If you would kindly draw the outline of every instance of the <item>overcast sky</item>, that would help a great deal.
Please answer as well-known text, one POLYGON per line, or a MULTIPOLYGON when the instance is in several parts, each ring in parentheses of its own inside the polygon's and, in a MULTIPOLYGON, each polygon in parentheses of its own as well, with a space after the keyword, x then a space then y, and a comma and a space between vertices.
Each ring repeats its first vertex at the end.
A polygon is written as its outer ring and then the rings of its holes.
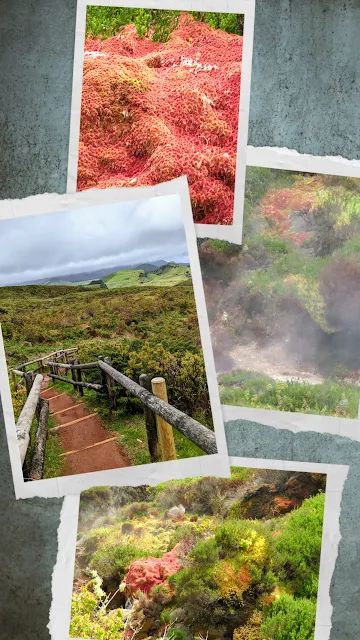
POLYGON ((25 217, 13 219, 0 220, 0 286, 83 272, 103 268, 151 262, 160 260, 182 262, 189 262, 179 195, 172 195, 142 200, 25 217))

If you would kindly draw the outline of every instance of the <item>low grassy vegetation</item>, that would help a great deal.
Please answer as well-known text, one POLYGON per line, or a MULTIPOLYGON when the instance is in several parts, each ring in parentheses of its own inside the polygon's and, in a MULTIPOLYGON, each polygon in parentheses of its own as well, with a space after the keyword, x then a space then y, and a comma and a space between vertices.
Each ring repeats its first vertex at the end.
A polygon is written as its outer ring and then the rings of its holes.
POLYGON ((195 478, 161 483, 155 487, 95 488, 83 493, 81 498, 70 633, 71 637, 117 640, 128 638, 148 640, 159 638, 190 640, 214 639, 219 640, 313 640, 324 509, 325 476, 233 468, 231 479, 195 478))
POLYGON ((341 417, 351 416, 356 418, 359 404, 359 387, 351 384, 341 384, 330 381, 319 384, 312 384, 296 380, 284 381, 277 381, 265 375, 244 370, 219 377, 219 385, 222 404, 259 408, 324 415, 331 415, 341 417))

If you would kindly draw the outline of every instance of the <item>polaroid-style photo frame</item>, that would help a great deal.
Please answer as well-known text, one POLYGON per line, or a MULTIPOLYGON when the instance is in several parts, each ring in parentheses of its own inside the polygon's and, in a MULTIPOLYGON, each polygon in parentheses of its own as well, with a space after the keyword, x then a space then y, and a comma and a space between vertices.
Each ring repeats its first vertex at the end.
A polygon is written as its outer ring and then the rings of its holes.
POLYGON ((156 478, 165 466, 168 479, 203 473, 204 460, 208 458, 216 475, 228 475, 229 464, 195 235, 186 177, 153 187, 122 189, 90 190, 71 195, 44 195, 0 203, 1 257, 0 307, 2 336, 0 347, 0 389, 15 488, 17 498, 37 496, 56 497, 78 492, 95 485, 125 485, 145 476, 156 478))
MULTIPOLYGON (((358 256, 360 193, 360 163, 341 159, 306 156, 287 150, 249 147, 244 209, 242 250, 231 256, 229 265, 236 276, 227 283, 222 295, 212 303, 209 291, 208 310, 212 318, 211 329, 222 404, 227 419, 243 419, 281 428, 327 432, 359 439, 360 435, 359 405, 360 397, 360 357, 357 353, 357 306, 359 297, 358 256)), ((204 281, 206 287, 206 266, 202 265, 204 281)), ((216 278, 216 268, 212 268, 212 283, 216 278)))
MULTIPOLYGON (((185 538, 192 547, 197 539, 208 538, 208 545, 213 533, 206 536, 204 532, 221 506, 212 510, 208 504, 210 495, 204 491, 206 484, 212 485, 212 496, 224 493, 228 481, 232 487, 232 495, 217 520, 215 528, 226 528, 214 538, 223 542, 220 565, 228 560, 224 550, 230 543, 239 519, 250 517, 249 524, 253 527, 252 540, 258 550, 257 537, 262 535, 261 527, 271 527, 273 544, 280 545, 282 552, 297 543, 293 537, 290 546, 281 542, 287 526, 292 527, 292 517, 297 517, 296 531, 299 537, 308 535, 306 527, 311 527, 310 518, 322 518, 321 550, 313 559, 313 573, 318 575, 316 605, 315 640, 326 640, 330 638, 332 609, 330 588, 340 540, 339 519, 343 487, 348 473, 348 466, 230 457, 232 476, 219 486, 213 478, 186 479, 187 492, 182 491, 181 483, 163 483, 151 490, 157 482, 152 479, 134 492, 128 487, 126 496, 116 489, 103 490, 103 507, 101 515, 95 499, 101 488, 76 496, 65 496, 58 536, 59 544, 57 561, 53 574, 49 628, 52 640, 68 640, 75 637, 69 625, 82 634, 76 639, 88 637, 82 630, 86 622, 92 628, 98 618, 91 618, 90 597, 95 608, 99 597, 103 604, 102 611, 110 624, 130 624, 133 618, 141 625, 141 610, 151 598, 151 588, 163 589, 164 603, 177 610, 173 617, 158 616, 159 624, 181 625, 181 616, 186 617, 186 611, 176 608, 180 587, 182 608, 186 607, 186 584, 191 585, 184 574, 179 581, 167 577, 182 571, 182 554, 190 552, 181 544, 185 538), (120 585, 111 582, 109 576, 116 563, 112 547, 126 542, 132 540, 127 547, 127 560, 116 564, 120 585), (151 552, 153 530, 157 531, 157 544, 161 545, 161 536, 170 536, 165 558, 159 550, 155 558, 151 552), (247 494, 246 483, 252 476, 259 477, 259 470, 263 471, 263 487, 254 483, 247 494), (94 584, 88 597, 86 613, 81 605, 92 579, 94 584), (145 591, 140 604, 131 584, 145 591), (301 509, 310 507, 311 514, 301 522, 301 509), (167 573, 157 571, 157 565, 167 567, 167 573), (321 497, 326 476, 325 499, 321 497), (111 513, 105 507, 111 502, 113 509, 111 513), (171 504, 181 498, 185 504, 171 504), (142 537, 147 520, 146 539, 142 537), (321 514, 316 503, 322 501, 321 514), (171 541, 178 544, 172 552, 171 541), (296 496, 301 493, 301 499, 295 504, 296 496), (131 544, 135 546, 131 556, 129 551, 131 544), (286 495, 286 482, 291 493, 286 495), (280 496, 276 483, 282 487, 280 496), (236 502, 236 487, 240 493, 236 502), (304 504, 308 497, 312 502, 304 504), (166 590, 170 588, 168 601, 166 590), (271 504, 274 508, 270 518, 271 504), (108 572, 103 582, 104 571, 108 572)), ((243 547, 242 570, 234 584, 242 586, 245 599, 249 575, 244 568, 256 562, 249 542, 243 547)), ((286 592, 286 569, 281 578, 283 582, 279 593, 274 585, 262 594, 265 611, 286 592)), ((234 553, 225 574, 229 589, 235 558, 234 553)), ((226 591, 221 575, 215 571, 213 585, 218 581, 226 602, 226 591)), ((239 625, 261 624, 258 618, 249 616, 239 625)), ((208 555, 209 571, 217 558, 208 555)), ((283 614, 290 601, 279 606, 283 614)), ((311 606, 302 600, 304 607, 314 607, 314 593, 311 606)), ((191 615, 196 620, 196 601, 191 615)), ((316 536, 312 528, 311 538, 314 545, 316 536)), ((197 579, 206 581, 205 573, 197 579)), ((310 558, 306 563, 311 574, 310 558)), ((276 615, 276 604, 270 615, 276 615)), ((211 623, 208 615, 204 625, 211 623)), ((198 556, 193 552, 192 561, 198 556)))
POLYGON ((129 186, 159 183, 178 175, 178 161, 189 180, 197 236, 241 242, 243 204, 250 93, 255 0, 230 0, 220 15, 216 0, 206 0, 205 4, 189 0, 183 2, 160 0, 155 2, 131 0, 79 0, 77 11, 67 189, 69 193, 92 187, 129 186), (119 31, 104 32, 104 19, 92 15, 91 26, 87 25, 87 9, 94 11, 94 7, 104 10, 128 9, 129 24, 119 21, 119 31), (201 9, 201 23, 183 26, 180 18, 187 12, 196 12, 201 9), (237 43, 237 30, 231 22, 237 15, 242 17, 243 39, 237 43), (164 26, 159 25, 150 12, 165 10, 164 26), (85 37, 94 34, 88 41, 88 51, 84 52, 85 37), (170 12, 176 14, 175 27, 169 19, 170 12), (119 73, 125 86, 121 89, 118 80, 119 73), (86 86, 83 82, 84 63, 86 67, 86 86), (234 114, 239 112, 239 121, 233 122, 234 114), (131 15, 141 10, 141 19, 131 15), (211 13, 219 20, 209 20, 211 13), (201 32, 206 36, 202 45, 201 32), (241 59, 237 62, 237 50, 241 59), (168 105, 164 112, 163 103, 168 105))

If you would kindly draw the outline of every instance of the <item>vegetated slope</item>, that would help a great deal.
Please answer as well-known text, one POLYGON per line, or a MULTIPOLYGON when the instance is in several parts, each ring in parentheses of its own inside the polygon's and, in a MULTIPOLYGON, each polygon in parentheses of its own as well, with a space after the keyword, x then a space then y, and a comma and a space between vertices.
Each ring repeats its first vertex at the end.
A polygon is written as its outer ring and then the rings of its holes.
POLYGON ((159 266, 151 264, 145 264, 132 267, 121 267, 113 271, 109 269, 91 273, 73 274, 57 278, 53 277, 47 280, 45 279, 31 283, 25 283, 17 286, 37 285, 58 286, 81 286, 94 288, 111 288, 127 286, 172 286, 191 280, 191 273, 190 266, 185 264, 169 263, 165 262, 159 266))
MULTIPOLYGON (((4 287, 0 289, 1 303, 0 315, 8 365, 13 367, 61 348, 76 346, 80 349, 76 355, 83 363, 96 361, 100 355, 110 357, 114 367, 137 382, 141 373, 146 373, 152 377, 162 376, 166 379, 169 402, 212 429, 212 417, 197 315, 191 280, 187 282, 173 287, 130 287, 110 289, 93 289, 71 286, 67 287, 51 286, 4 287)), ((139 401, 125 392, 119 384, 115 390, 118 408, 111 418, 107 413, 104 417, 106 422, 111 422, 111 427, 123 434, 126 429, 122 417, 143 414, 143 407, 139 401)), ((132 452, 139 448, 146 462, 146 433, 144 424, 132 439, 130 426, 128 430, 132 452), (136 438, 145 443, 140 445, 136 438)), ((188 440, 178 450, 185 457, 199 454, 199 449, 188 440)), ((15 411, 17 416, 25 400, 25 391, 12 392, 15 411)), ((106 414, 108 407, 108 400, 86 390, 85 396, 94 396, 94 407, 102 406, 106 414)), ((99 372, 95 370, 83 371, 83 381, 100 383, 99 372)))
POLYGON ((103 279, 108 288, 112 288, 128 286, 173 286, 188 281, 191 277, 190 268, 186 266, 173 264, 169 264, 158 268, 154 271, 148 272, 142 269, 130 270, 121 270, 109 275, 103 279))
POLYGON ((158 638, 197 640, 208 638, 220 640, 309 640, 313 640, 323 520, 326 475, 233 468, 231 479, 197 478, 166 482, 155 487, 95 488, 81 494, 71 626, 71 637, 102 637, 106 640, 158 638))
POLYGON ((249 168, 247 174, 243 245, 240 251, 226 254, 227 249, 209 240, 201 246, 203 274, 210 284, 207 288, 219 372, 228 372, 221 379, 223 403, 357 418, 360 393, 360 333, 358 320, 360 312, 360 180, 333 176, 301 174, 285 171, 249 168), (220 356, 226 350, 229 354, 227 361, 220 356))
POLYGON ((147 37, 139 38, 134 25, 128 25, 121 30, 118 36, 104 40, 86 39, 83 79, 78 174, 78 190, 95 187, 152 185, 187 174, 195 222, 231 224, 233 215, 234 189, 242 52, 242 37, 213 28, 183 13, 177 26, 166 43, 155 42, 147 37))

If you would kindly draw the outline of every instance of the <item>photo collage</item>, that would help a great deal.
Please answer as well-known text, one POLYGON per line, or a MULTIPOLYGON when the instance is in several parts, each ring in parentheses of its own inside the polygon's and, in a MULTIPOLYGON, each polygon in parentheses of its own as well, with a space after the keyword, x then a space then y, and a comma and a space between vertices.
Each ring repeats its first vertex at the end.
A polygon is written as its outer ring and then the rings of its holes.
POLYGON ((258 424, 296 432, 345 435, 353 441, 360 441, 360 165, 292 153, 288 149, 248 147, 248 137, 255 14, 255 0, 185 2, 106 0, 77 0, 66 194, 46 193, 0 202, 0 392, 16 499, 31 505, 31 499, 63 499, 48 627, 53 640, 331 640, 331 587, 340 538, 339 519, 348 466, 301 458, 264 459, 264 455, 230 454, 228 422, 250 431, 258 424))

